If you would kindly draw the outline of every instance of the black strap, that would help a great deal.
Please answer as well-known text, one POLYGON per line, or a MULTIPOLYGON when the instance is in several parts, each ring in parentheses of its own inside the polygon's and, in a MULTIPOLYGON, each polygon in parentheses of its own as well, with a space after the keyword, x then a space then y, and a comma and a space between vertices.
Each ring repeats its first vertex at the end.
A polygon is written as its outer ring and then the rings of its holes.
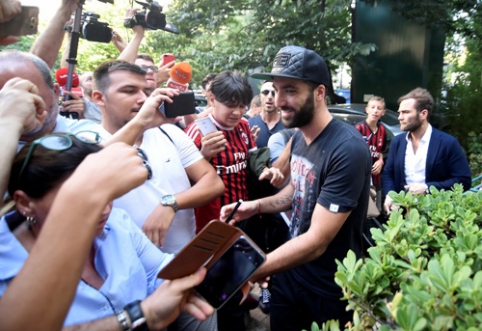
POLYGON ((160 127, 159 126, 160 131, 166 135, 173 144, 174 144, 174 141, 172 139, 165 130, 160 127))

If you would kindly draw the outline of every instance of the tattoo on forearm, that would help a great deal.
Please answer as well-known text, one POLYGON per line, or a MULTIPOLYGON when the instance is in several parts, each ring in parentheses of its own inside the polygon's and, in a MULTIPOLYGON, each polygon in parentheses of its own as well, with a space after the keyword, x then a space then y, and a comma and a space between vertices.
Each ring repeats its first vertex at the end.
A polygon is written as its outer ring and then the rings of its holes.
POLYGON ((285 195, 281 197, 280 197, 274 201, 272 201, 269 203, 272 208, 276 208, 281 205, 281 206, 285 206, 292 203, 292 200, 293 196, 291 195, 285 195))

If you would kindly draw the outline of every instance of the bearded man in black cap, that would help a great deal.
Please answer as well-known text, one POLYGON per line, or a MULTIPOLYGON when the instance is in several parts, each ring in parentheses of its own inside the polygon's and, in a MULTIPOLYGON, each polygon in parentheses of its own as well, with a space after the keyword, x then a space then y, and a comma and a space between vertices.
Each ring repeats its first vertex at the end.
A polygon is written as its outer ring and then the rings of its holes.
MULTIPOLYGON (((274 213, 292 209, 290 229, 291 239, 267 256, 266 262, 256 273, 253 279, 260 279, 273 274, 272 296, 270 320, 272 330, 294 330, 309 329, 314 320, 320 325, 330 319, 338 319, 342 325, 351 319, 351 312, 346 311, 346 301, 341 301, 342 291, 334 281, 336 266, 335 260, 343 260, 349 250, 353 250, 358 258, 362 255, 362 227, 367 211, 370 181, 371 163, 369 151, 361 136, 353 127, 332 117, 325 104, 325 99, 329 77, 328 69, 322 57, 313 51, 297 46, 285 46, 277 53, 271 73, 254 74, 253 78, 272 79, 276 91, 275 104, 281 110, 283 124, 288 128, 299 127, 298 131, 294 134, 291 149, 291 182, 275 196, 242 203, 234 217, 235 223, 258 213, 274 213)), ((221 221, 225 219, 235 206, 229 204, 221 210, 221 221)))

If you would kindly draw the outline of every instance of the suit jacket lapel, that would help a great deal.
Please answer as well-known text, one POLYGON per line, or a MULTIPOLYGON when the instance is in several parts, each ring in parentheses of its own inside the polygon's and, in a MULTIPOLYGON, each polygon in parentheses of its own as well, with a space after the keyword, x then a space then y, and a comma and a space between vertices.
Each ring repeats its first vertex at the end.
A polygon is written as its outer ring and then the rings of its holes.
POLYGON ((406 179, 405 170, 405 158, 406 150, 407 146, 406 133, 403 133, 403 139, 401 139, 399 148, 397 153, 398 159, 398 164, 400 165, 400 169, 399 167, 401 173, 400 180, 402 184, 402 190, 404 189, 403 186, 407 184, 406 183, 405 177, 406 179))
POLYGON ((436 156, 441 145, 441 141, 440 137, 436 131, 437 130, 433 129, 429 144, 426 161, 425 182, 429 181, 430 176, 429 176, 432 172, 433 166, 435 162, 436 156))

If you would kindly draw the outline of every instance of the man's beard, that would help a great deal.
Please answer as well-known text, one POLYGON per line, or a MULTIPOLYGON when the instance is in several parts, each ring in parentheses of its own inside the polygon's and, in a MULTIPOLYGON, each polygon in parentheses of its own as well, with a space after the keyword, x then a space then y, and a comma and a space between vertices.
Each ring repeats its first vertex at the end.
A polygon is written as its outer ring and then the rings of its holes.
POLYGON ((282 121, 284 126, 288 128, 303 127, 311 123, 315 113, 314 100, 314 93, 312 90, 306 99, 304 103, 298 111, 292 107, 281 107, 282 110, 286 110, 293 111, 294 115, 290 122, 282 117, 282 121))
POLYGON ((417 116, 412 123, 406 125, 402 130, 408 132, 412 132, 416 131, 422 126, 422 122, 420 119, 420 115, 421 114, 417 113, 417 116))

